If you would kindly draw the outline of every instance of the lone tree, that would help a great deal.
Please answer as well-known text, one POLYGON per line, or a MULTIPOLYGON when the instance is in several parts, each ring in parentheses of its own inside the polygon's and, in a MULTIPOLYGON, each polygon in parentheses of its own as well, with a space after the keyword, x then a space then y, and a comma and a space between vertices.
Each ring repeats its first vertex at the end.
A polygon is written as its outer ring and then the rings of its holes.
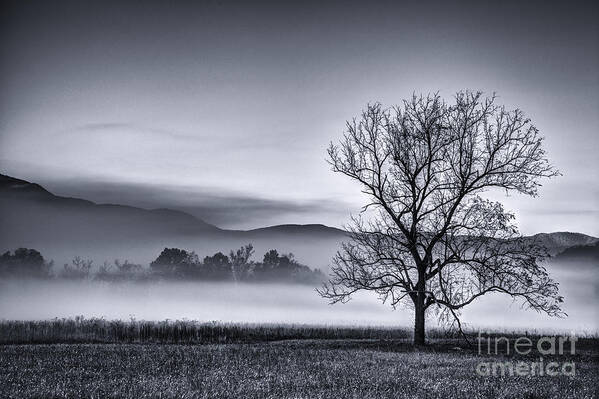
POLYGON ((449 104, 437 94, 416 96, 391 109, 385 109, 379 104, 368 105, 360 117, 347 123, 347 130, 339 144, 330 144, 328 155, 333 171, 341 173, 356 181, 369 199, 362 213, 368 212, 369 217, 353 217, 349 229, 349 239, 335 256, 329 281, 318 292, 333 303, 348 301, 352 294, 360 290, 372 290, 394 307, 403 302, 413 305, 415 316, 414 345, 425 344, 425 315, 428 310, 435 310, 438 317, 462 330, 459 318, 460 310, 479 297, 492 292, 503 293, 522 300, 524 306, 553 316, 562 314, 560 307, 563 298, 558 295, 558 287, 540 263, 548 254, 543 247, 519 235, 512 214, 505 211, 501 204, 482 198, 480 194, 494 188, 536 197, 540 179, 559 175, 548 161, 542 146, 543 139, 521 110, 509 110, 496 104, 496 95, 488 97, 479 92, 464 91, 456 93, 455 102, 449 104))

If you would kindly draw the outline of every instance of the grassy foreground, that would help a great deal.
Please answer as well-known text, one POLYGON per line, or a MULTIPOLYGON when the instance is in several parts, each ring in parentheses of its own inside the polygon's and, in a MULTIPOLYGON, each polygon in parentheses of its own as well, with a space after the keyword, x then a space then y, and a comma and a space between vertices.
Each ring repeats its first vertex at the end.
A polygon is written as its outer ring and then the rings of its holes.
POLYGON ((22 398, 63 398, 67 397, 90 398, 118 397, 141 398, 146 397, 181 398, 481 398, 593 398, 599 388, 597 379, 599 364, 589 359, 578 358, 576 377, 483 377, 475 375, 476 364, 485 358, 463 351, 411 350, 405 345, 367 341, 294 341, 252 344, 170 345, 114 344, 3 345, 0 349, 0 385, 3 397, 22 398))
POLYGON ((483 362, 535 362, 538 355, 516 356, 501 351, 499 355, 479 355, 477 347, 469 347, 456 338, 432 331, 427 347, 416 350, 410 345, 409 331, 404 329, 267 325, 242 325, 188 322, 118 322, 79 318, 36 322, 0 321, 0 397, 15 398, 342 398, 595 398, 599 389, 599 341, 596 336, 580 338, 574 355, 545 356, 544 362, 575 362, 576 375, 542 376, 481 376, 476 373, 477 365, 483 362))

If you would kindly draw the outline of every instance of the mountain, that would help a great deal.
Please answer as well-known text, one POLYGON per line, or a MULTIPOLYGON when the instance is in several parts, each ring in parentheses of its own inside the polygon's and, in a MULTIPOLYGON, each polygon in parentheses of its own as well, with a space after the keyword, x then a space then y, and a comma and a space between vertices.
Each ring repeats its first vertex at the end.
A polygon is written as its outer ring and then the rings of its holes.
POLYGON ((2 198, 13 197, 20 199, 22 198, 37 199, 41 200, 53 198, 54 196, 40 185, 0 174, 0 193, 2 194, 2 198))
POLYGON ((340 240, 346 236, 344 231, 322 225, 281 225, 246 231, 226 230, 219 228, 182 211, 167 209, 148 210, 135 207, 111 204, 97 204, 91 201, 55 195, 37 184, 0 174, 0 251, 24 247, 39 249, 59 262, 65 261, 76 255, 95 258, 99 261, 116 257, 131 258, 137 261, 150 262, 165 246, 173 246, 195 250, 203 256, 219 251, 226 252, 252 241, 257 252, 275 248, 282 252, 293 252, 302 262, 322 267, 329 261, 336 249, 340 240))
POLYGON ((563 251, 568 248, 575 246, 583 246, 592 245, 599 242, 599 238, 586 235, 581 233, 567 232, 554 232, 552 233, 539 233, 528 237, 536 242, 545 246, 551 254, 555 255, 563 251))
POLYGON ((244 232, 255 237, 275 235, 285 235, 294 236, 306 234, 309 234, 313 237, 329 237, 333 236, 338 237, 347 235, 345 231, 337 228, 335 228, 320 224, 308 224, 304 225, 294 224, 285 224, 283 225, 277 225, 268 227, 249 230, 244 232))
MULTIPOLYGON (((78 255, 94 259, 98 261, 129 258, 137 262, 148 263, 156 257, 164 247, 177 247, 197 251, 202 257, 220 251, 225 252, 251 242, 256 249, 256 258, 271 248, 278 249, 280 253, 293 252, 300 261, 313 267, 325 269, 347 233, 342 230, 319 224, 300 225, 294 224, 279 225, 244 231, 221 229, 184 212, 170 209, 156 209, 150 210, 129 206, 110 204, 99 204, 81 199, 57 196, 37 184, 0 174, 0 252, 21 247, 35 248, 60 263, 78 255)), ((526 238, 544 244, 552 255, 571 247, 596 244, 599 239, 579 233, 557 232, 537 234, 526 238)))
POLYGON ((576 262, 584 261, 585 263, 592 262, 592 264, 596 266, 599 265, 599 241, 597 241, 591 245, 578 245, 570 247, 564 250, 555 256, 555 260, 559 261, 576 262))
POLYGON ((117 240, 135 237, 144 238, 158 233, 182 235, 197 234, 207 231, 219 231, 220 229, 183 212, 166 209, 147 210, 134 207, 110 204, 98 204, 85 200, 54 195, 39 185, 0 174, 0 215, 2 219, 0 234, 3 238, 10 237, 21 237, 28 240, 41 235, 43 237, 50 233, 47 238, 62 239, 63 235, 72 240, 112 239, 117 240))
MULTIPOLYGON (((13 234, 19 225, 27 225, 33 214, 42 219, 36 219, 34 225, 39 226, 41 220, 45 220, 49 217, 56 216, 60 224, 68 224, 72 229, 81 224, 77 222, 106 224, 113 221, 118 228, 112 232, 117 234, 127 231, 141 230, 140 233, 145 236, 154 232, 181 234, 198 234, 208 232, 253 237, 280 235, 301 236, 308 234, 314 237, 338 237, 346 234, 343 230, 319 224, 309 224, 305 225, 293 224, 278 225, 244 231, 238 230, 223 230, 185 212, 163 208, 150 210, 129 206, 110 204, 97 204, 91 201, 76 198, 56 196, 37 184, 0 174, 0 212, 6 234, 13 234), (83 217, 81 220, 66 220, 73 218, 83 217), (139 222, 143 222, 143 229, 139 229, 139 222), (49 215, 40 213, 54 213, 49 215)), ((33 228, 29 233, 35 233, 33 228)), ((97 229, 97 224, 92 231, 97 229)))

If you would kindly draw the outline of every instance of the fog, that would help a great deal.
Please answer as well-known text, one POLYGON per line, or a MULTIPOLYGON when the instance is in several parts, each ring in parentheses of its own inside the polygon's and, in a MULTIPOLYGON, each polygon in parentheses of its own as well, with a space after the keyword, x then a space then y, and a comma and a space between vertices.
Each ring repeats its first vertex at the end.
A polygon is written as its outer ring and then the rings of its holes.
POLYGON ((560 293, 564 298, 562 310, 567 313, 567 317, 561 318, 552 317, 530 310, 522 310, 520 302, 515 302, 505 295, 498 294, 488 295, 473 303, 464 311, 463 320, 468 324, 481 328, 495 328, 518 329, 546 331, 574 331, 580 333, 594 333, 599 332, 599 311, 596 304, 599 299, 599 266, 590 260, 585 262, 570 262, 550 263, 547 268, 552 278, 558 282, 560 293))
POLYGON ((298 285, 174 282, 113 284, 90 282, 46 282, 40 283, 22 282, 13 286, 3 287, 0 296, 0 316, 7 319, 41 319, 82 315, 89 317, 104 317, 108 319, 128 319, 132 317, 145 320, 188 319, 206 321, 277 323, 346 324, 386 325, 394 323, 396 317, 369 295, 362 295, 350 304, 330 307, 311 287, 298 285))
MULTIPOLYGON (((373 293, 359 293, 347 304, 330 305, 309 286, 276 284, 247 284, 182 282, 110 283, 89 281, 25 281, 5 280, 0 283, 0 319, 21 320, 35 320, 78 316, 101 317, 108 319, 170 320, 183 319, 205 321, 265 323, 294 323, 340 325, 398 326, 410 328, 413 322, 411 309, 407 308, 392 309, 389 305, 380 303, 373 293)), ((468 327, 506 330, 571 331, 590 333, 599 331, 598 314, 595 304, 599 296, 599 281, 596 267, 582 264, 565 263, 550 266, 553 277, 559 281, 561 293, 565 296, 564 310, 569 314, 567 318, 552 318, 520 307, 520 303, 501 295, 489 295, 475 302, 463 312, 462 319, 468 327)), ((430 314, 428 326, 437 325, 434 317, 430 314)))

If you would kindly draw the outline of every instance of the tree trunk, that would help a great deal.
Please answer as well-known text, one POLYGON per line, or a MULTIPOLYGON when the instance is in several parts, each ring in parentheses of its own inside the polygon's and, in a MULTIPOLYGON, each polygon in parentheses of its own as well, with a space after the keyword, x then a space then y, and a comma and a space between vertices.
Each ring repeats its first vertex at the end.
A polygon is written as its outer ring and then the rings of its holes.
POLYGON ((414 338, 413 342, 414 346, 421 346, 425 345, 425 313, 424 300, 425 296, 423 292, 418 292, 415 303, 415 317, 414 338))

